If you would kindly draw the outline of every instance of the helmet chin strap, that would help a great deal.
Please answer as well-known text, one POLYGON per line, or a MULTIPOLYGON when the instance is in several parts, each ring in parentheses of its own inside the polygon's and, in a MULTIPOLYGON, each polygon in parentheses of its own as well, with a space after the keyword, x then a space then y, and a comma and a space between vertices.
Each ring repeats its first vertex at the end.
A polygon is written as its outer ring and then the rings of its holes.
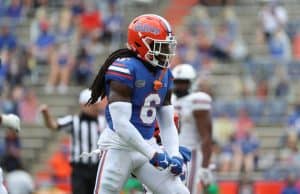
POLYGON ((157 91, 163 87, 162 81, 161 81, 163 78, 167 70, 167 68, 165 68, 161 71, 161 75, 160 73, 159 79, 155 80, 153 83, 153 88, 156 92, 157 91))

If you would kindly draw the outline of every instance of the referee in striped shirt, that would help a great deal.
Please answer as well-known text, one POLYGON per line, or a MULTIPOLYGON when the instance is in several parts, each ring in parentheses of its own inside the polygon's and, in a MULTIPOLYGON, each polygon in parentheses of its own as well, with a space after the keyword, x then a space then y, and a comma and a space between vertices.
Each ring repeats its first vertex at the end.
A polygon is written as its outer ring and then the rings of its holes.
POLYGON ((72 168, 72 178, 71 176, 73 194, 89 194, 93 193, 97 170, 98 162, 98 155, 94 155, 91 157, 80 157, 81 154, 85 152, 90 152, 97 149, 97 142, 100 135, 101 131, 105 126, 105 121, 104 117, 99 117, 101 106, 99 102, 94 105, 85 106, 91 95, 91 91, 85 88, 80 94, 79 99, 80 109, 80 113, 75 115, 69 115, 56 119, 52 116, 49 110, 47 105, 42 105, 40 109, 47 127, 52 130, 63 130, 67 132, 71 135, 71 155, 70 160, 72 168))

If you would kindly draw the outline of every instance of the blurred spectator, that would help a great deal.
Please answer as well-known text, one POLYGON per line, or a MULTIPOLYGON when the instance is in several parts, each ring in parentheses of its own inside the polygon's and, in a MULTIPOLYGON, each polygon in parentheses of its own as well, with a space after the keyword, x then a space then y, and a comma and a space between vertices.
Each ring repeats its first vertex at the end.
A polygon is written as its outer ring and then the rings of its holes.
POLYGON ((239 28, 239 23, 237 17, 233 8, 231 7, 226 7, 224 8, 223 17, 223 25, 225 25, 228 31, 230 38, 232 41, 232 46, 230 55, 233 60, 240 60, 245 58, 248 52, 244 42, 241 35, 239 28))
POLYGON ((32 194, 34 190, 34 184, 33 180, 31 176, 28 172, 26 172, 22 166, 21 162, 19 162, 15 168, 15 169, 7 173, 6 178, 6 183, 8 191, 11 194, 32 194))
MULTIPOLYGON (((30 48, 29 50, 27 46, 25 47, 19 47, 16 54, 17 54, 18 64, 19 69, 18 71, 22 77, 22 78, 27 75, 31 75, 35 73, 34 71, 34 67, 32 63, 32 59, 30 55, 30 48)), ((21 79, 22 84, 23 82, 21 79)))
MULTIPOLYGON (((0 93, 3 93, 4 88, 6 80, 5 81, 6 77, 6 73, 7 69, 5 68, 7 68, 1 61, 0 63, 0 93)), ((3 59, 1 55, 0 54, 0 58, 3 59)))
POLYGON ((222 145, 221 149, 220 158, 219 156, 220 161, 219 162, 219 168, 220 172, 228 172, 232 171, 233 166, 234 152, 237 148, 237 145, 235 137, 232 134, 228 139, 226 143, 222 145))
POLYGON ((290 85, 287 72, 286 71, 284 67, 280 65, 278 65, 275 70, 274 77, 273 75, 270 81, 271 86, 272 85, 273 90, 273 94, 275 97, 282 98, 287 97, 289 94, 290 85))
POLYGON ((47 93, 52 93, 57 84, 58 86, 58 93, 66 93, 68 89, 69 80, 74 61, 74 54, 76 50, 76 46, 74 44, 74 30, 72 26, 72 16, 70 10, 66 9, 62 9, 59 15, 59 19, 58 26, 55 33, 56 35, 55 39, 57 43, 51 57, 50 71, 47 84, 45 89, 47 93))
POLYGON ((3 101, 2 108, 3 112, 6 113, 12 113, 18 115, 19 115, 19 102, 23 94, 23 88, 19 86, 16 86, 14 87, 8 91, 8 93, 3 97, 5 97, 3 101))
POLYGON ((291 59, 291 46, 290 41, 285 31, 281 30, 277 30, 279 31, 274 32, 272 36, 269 40, 268 42, 268 46, 269 52, 271 58, 276 60, 287 61, 291 59))
POLYGON ((300 102, 296 102, 294 106, 294 111, 288 118, 288 127, 292 129, 293 130, 295 130, 298 134, 299 136, 300 132, 300 102))
POLYGON ((188 47, 186 59, 187 63, 192 64, 195 69, 199 71, 201 69, 206 69, 210 70, 213 62, 212 61, 212 47, 213 41, 210 34, 206 33, 206 29, 198 27, 198 31, 197 34, 194 38, 198 41, 197 42, 194 43, 193 39, 188 45, 188 47), (195 47, 194 45, 196 43, 195 47))
POLYGON ((117 9, 117 2, 113 1, 109 2, 109 14, 104 20, 104 28, 103 37, 104 41, 108 40, 110 43, 110 50, 114 50, 118 48, 120 44, 122 36, 123 30, 123 16, 119 13, 122 13, 118 10, 117 9))
POLYGON ((259 145, 260 145, 259 141, 255 134, 254 135, 253 129, 248 129, 245 135, 246 136, 241 139, 237 140, 237 143, 238 147, 234 150, 233 167, 234 171, 239 172, 243 170, 246 172, 252 172, 255 168, 257 160, 258 154, 259 145))
POLYGON ((179 64, 181 64, 185 63, 185 61, 186 53, 188 49, 189 41, 190 43, 192 38, 189 32, 184 28, 183 28, 179 30, 177 30, 176 35, 177 43, 176 50, 176 54, 171 61, 172 64, 170 65, 173 67, 179 64))
POLYGON ((46 21, 50 23, 49 17, 50 17, 45 8, 38 8, 40 9, 35 10, 35 16, 32 21, 30 25, 30 41, 33 42, 37 39, 41 31, 40 28, 40 24, 45 21, 46 21))
POLYGON ((300 28, 295 35, 292 40, 292 45, 293 51, 292 49, 293 53, 293 58, 297 60, 300 60, 300 28))
POLYGON ((33 6, 33 0, 23 0, 22 3, 23 9, 22 7, 24 14, 24 16, 31 18, 32 18, 34 13, 33 6))
POLYGON ((233 46, 233 40, 230 36, 230 34, 226 25, 222 24, 218 27, 217 31, 216 36, 213 43, 213 49, 214 49, 213 53, 214 57, 215 57, 223 61, 227 61, 231 59, 231 55, 233 46))
POLYGON ((37 61, 37 63, 46 64, 50 64, 51 58, 53 54, 54 45, 55 41, 55 37, 50 31, 50 23, 46 21, 42 21, 39 25, 40 29, 40 33, 37 38, 34 42, 32 50, 32 53, 35 58, 37 61))
POLYGON ((80 17, 80 24, 81 30, 85 31, 86 32, 97 32, 100 38, 100 36, 102 33, 103 28, 102 17, 101 13, 97 10, 97 6, 95 6, 95 3, 91 2, 84 2, 86 3, 86 7, 85 12, 82 13, 80 17))
POLYGON ((30 89, 27 89, 24 93, 24 95, 21 100, 20 103, 19 108, 20 116, 21 120, 25 123, 34 123, 37 121, 38 111, 38 101, 36 96, 34 90, 30 89))
POLYGON ((6 10, 6 16, 12 19, 14 23, 15 22, 19 22, 22 18, 23 14, 23 8, 21 0, 11 0, 9 5, 6 10))
POLYGON ((286 141, 282 148, 280 149, 279 154, 279 162, 287 167, 294 166, 298 165, 300 161, 300 155, 298 145, 298 134, 292 131, 290 132, 288 132, 286 141))
POLYGON ((195 69, 199 70, 202 68, 210 69, 212 64, 212 45, 214 34, 213 27, 209 15, 208 15, 206 7, 198 5, 193 8, 191 16, 187 18, 187 28, 189 34, 184 34, 190 37, 183 37, 183 40, 185 40, 185 47, 181 46, 181 50, 183 58, 183 63, 187 63, 192 64, 195 69), (182 50, 183 47, 186 50, 182 50))
POLYGON ((11 50, 9 51, 14 51, 16 49, 17 45, 17 39, 10 30, 8 24, 2 24, 0 34, 0 51, 4 49, 11 50))
MULTIPOLYGON (((72 24, 72 13, 69 9, 65 8, 64 8, 60 11, 59 15, 56 29, 55 30, 55 34, 58 42, 62 41, 66 41, 71 42, 74 37, 74 30, 72 24)), ((72 49, 76 50, 76 48, 69 48, 72 49)))
POLYGON ((264 77, 264 79, 258 80, 256 84, 256 95, 257 99, 264 101, 266 100, 269 95, 269 91, 268 80, 267 81, 264 77))
POLYGON ((266 3, 265 4, 259 14, 260 30, 263 32, 264 36, 264 40, 267 42, 275 35, 277 31, 283 30, 288 21, 288 17, 286 9, 275 0, 266 3))
POLYGON ((236 139, 239 140, 246 138, 248 135, 249 130, 250 130, 255 127, 254 124, 253 120, 252 120, 247 111, 248 110, 242 109, 239 112, 235 125, 236 125, 235 128, 236 128, 235 135, 236 139))
POLYGON ((193 7, 191 14, 187 19, 187 29, 190 31, 193 36, 197 35, 199 30, 204 31, 202 32, 210 38, 208 39, 213 39, 214 35, 214 33, 212 23, 209 15, 207 11, 206 7, 199 5, 193 7))
POLYGON ((233 7, 231 7, 227 6, 229 7, 224 7, 223 11, 223 15, 222 21, 223 19, 223 25, 225 25, 229 32, 229 34, 231 37, 231 39, 236 39, 239 35, 239 22, 234 10, 233 7))
POLYGON ((290 173, 286 179, 286 184, 285 186, 281 192, 281 194, 300 194, 300 192, 298 188, 296 187, 296 183, 297 179, 295 175, 292 173, 290 173))
POLYGON ((81 15, 84 11, 84 4, 83 0, 71 0, 71 1, 70 5, 73 16, 81 15))
POLYGON ((229 141, 230 137, 233 133, 235 128, 234 129, 234 125, 233 121, 229 118, 228 114, 225 113, 219 116, 220 117, 215 118, 214 123, 213 137, 219 144, 223 146, 224 145, 229 141))
POLYGON ((1 0, 0 3, 0 18, 5 16, 5 4, 4 0, 1 0))
POLYGON ((70 49, 68 48, 70 47, 68 42, 61 42, 57 45, 57 49, 53 52, 52 59, 50 65, 50 73, 49 75, 47 84, 45 89, 47 93, 52 93, 57 84, 58 86, 58 92, 62 94, 64 94, 68 91, 68 87, 70 78, 70 74, 73 66, 74 61, 72 53, 70 49))
POLYGON ((7 51, 5 61, 3 61, 3 62, 6 67, 6 78, 11 87, 23 84, 22 80, 23 78, 24 72, 26 69, 22 67, 21 66, 22 62, 19 62, 24 59, 20 58, 19 57, 19 50, 15 51, 17 52, 13 52, 7 51))
POLYGON ((92 55, 91 57, 83 46, 81 49, 80 49, 75 61, 76 61, 75 66, 75 77, 77 84, 82 85, 88 84, 91 77, 93 69, 92 70, 93 60, 94 62, 92 55))

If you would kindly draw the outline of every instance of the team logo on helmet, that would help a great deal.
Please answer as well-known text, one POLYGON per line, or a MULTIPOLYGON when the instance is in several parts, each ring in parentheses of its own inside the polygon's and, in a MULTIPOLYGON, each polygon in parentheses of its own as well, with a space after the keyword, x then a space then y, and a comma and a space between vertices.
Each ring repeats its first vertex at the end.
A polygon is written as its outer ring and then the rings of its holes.
POLYGON ((157 28, 153 26, 146 24, 140 23, 140 22, 136 24, 134 28, 135 31, 140 32, 148 32, 156 35, 160 34, 160 29, 157 28))

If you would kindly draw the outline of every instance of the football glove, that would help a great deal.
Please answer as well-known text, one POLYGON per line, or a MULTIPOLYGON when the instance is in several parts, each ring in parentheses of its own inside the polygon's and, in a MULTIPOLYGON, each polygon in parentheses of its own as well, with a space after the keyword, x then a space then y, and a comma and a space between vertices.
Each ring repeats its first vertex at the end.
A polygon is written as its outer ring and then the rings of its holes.
POLYGON ((183 159, 180 158, 175 156, 171 158, 170 163, 170 169, 171 173, 175 175, 176 176, 181 175, 183 171, 183 163, 184 165, 183 159))
POLYGON ((16 132, 20 131, 20 120, 18 116, 13 114, 9 114, 7 115, 1 115, 2 126, 15 130, 16 132))
POLYGON ((166 152, 162 153, 156 152, 150 161, 150 162, 153 166, 159 170, 163 170, 167 168, 168 168, 170 160, 170 159, 167 153, 166 152))
POLYGON ((213 175, 210 169, 208 168, 200 168, 199 173, 200 178, 201 182, 205 185, 209 185, 209 184, 213 183, 214 179, 213 181, 213 175))
POLYGON ((187 164, 191 159, 191 151, 187 148, 183 146, 179 146, 179 151, 181 155, 183 158, 184 163, 187 164))

